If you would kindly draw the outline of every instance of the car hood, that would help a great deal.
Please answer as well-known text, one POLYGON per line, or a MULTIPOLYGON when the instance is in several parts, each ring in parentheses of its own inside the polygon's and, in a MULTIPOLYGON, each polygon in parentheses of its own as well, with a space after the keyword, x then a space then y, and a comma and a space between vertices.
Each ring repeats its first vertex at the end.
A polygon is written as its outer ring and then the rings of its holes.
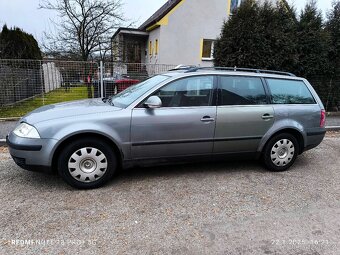
POLYGON ((48 105, 38 108, 24 116, 21 120, 21 122, 26 122, 32 124, 53 119, 63 118, 68 117, 83 115, 96 114, 106 112, 110 112, 120 110, 122 109, 103 102, 100 98, 98 99, 90 99, 74 101, 67 102, 48 105))

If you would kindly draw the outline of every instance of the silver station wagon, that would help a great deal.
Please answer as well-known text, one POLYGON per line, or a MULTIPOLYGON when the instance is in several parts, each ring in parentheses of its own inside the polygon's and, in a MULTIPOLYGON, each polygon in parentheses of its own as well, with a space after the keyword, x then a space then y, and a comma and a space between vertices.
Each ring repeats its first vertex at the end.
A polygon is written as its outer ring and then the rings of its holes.
POLYGON ((67 183, 77 188, 96 188, 108 181, 118 169, 134 166, 190 161, 232 159, 240 156, 259 158, 270 171, 284 171, 292 165, 299 154, 320 144, 325 134, 325 112, 323 104, 314 90, 307 80, 287 73, 273 71, 235 68, 206 68, 190 67, 174 70, 153 77, 129 88, 113 97, 108 98, 83 100, 44 106, 23 117, 7 138, 10 153, 17 165, 27 170, 58 172, 67 183))

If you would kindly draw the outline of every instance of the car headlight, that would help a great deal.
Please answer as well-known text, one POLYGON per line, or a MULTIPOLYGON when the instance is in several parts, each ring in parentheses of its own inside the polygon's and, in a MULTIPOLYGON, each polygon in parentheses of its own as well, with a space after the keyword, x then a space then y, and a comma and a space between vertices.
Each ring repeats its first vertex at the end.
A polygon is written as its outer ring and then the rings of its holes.
POLYGON ((26 123, 22 123, 16 127, 13 132, 16 135, 20 137, 29 138, 40 138, 40 136, 36 128, 26 123))

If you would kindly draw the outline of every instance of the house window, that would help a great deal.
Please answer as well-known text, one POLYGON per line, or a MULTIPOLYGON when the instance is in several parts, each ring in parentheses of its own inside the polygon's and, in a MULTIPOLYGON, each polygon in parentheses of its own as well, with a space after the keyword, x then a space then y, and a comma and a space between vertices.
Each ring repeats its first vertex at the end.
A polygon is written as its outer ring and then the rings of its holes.
POLYGON ((158 43, 158 39, 156 39, 155 42, 155 55, 158 55, 158 47, 159 47, 158 43))
POLYGON ((238 6, 239 8, 242 2, 242 0, 229 0, 231 1, 230 8, 230 13, 233 13, 237 10, 238 6))
POLYGON ((214 45, 215 41, 213 40, 203 39, 202 52, 202 60, 212 60, 213 58, 214 49, 214 45))
POLYGON ((153 55, 152 48, 152 41, 150 41, 149 44, 149 54, 150 56, 153 55))

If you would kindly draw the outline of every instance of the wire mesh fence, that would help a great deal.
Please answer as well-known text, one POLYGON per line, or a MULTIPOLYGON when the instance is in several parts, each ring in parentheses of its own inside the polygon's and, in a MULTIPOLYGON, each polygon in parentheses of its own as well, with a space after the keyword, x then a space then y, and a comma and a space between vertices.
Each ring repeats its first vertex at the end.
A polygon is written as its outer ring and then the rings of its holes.
POLYGON ((118 63, 104 63, 102 73, 98 62, 85 62, 69 61, 47 60, 6 60, 0 59, 0 118, 13 117, 20 117, 33 110, 41 106, 55 103, 81 99, 103 97, 115 94, 134 84, 144 80, 150 76, 164 72, 174 67, 171 65, 151 65, 128 63, 124 64, 118 63))
POLYGON ((0 60, 0 118, 7 117, 19 117, 41 106, 66 101, 89 98, 93 98, 93 89, 91 83, 92 79, 98 78, 98 64, 94 62, 51 61, 47 60, 40 61, 36 60, 0 60))

